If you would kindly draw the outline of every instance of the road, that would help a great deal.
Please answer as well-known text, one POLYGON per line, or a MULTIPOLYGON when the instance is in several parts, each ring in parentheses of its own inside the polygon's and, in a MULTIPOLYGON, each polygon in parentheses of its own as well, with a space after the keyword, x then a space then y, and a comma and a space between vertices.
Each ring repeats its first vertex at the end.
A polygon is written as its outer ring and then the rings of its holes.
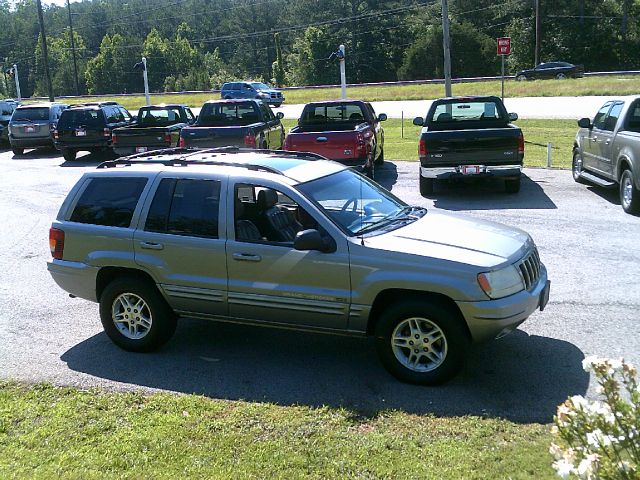
MULTIPOLYGON (((584 96, 582 97, 531 97, 505 98, 505 105, 508 111, 517 113, 522 119, 578 119, 584 117, 592 118, 605 101, 613 97, 599 96, 584 96)), ((401 118, 402 116, 410 122, 414 117, 420 116, 424 117, 431 104, 431 100, 405 100, 403 101, 390 101, 372 102, 374 109, 377 113, 386 113, 389 118, 401 118)), ((304 105, 285 105, 275 110, 283 112, 286 118, 299 118, 304 105)))
POLYGON ((498 341, 472 348, 463 373, 446 385, 432 389, 401 384, 385 372, 378 361, 371 340, 217 324, 195 320, 182 320, 172 342, 155 354, 129 354, 115 347, 101 330, 97 305, 78 299, 72 299, 54 284, 46 269, 48 228, 67 192, 82 173, 95 166, 95 157, 82 157, 75 163, 65 163, 58 154, 38 151, 17 159, 5 150, 0 153, 0 169, 3 187, 0 191, 0 224, 4 227, 0 255, 0 378, 119 390, 194 392, 213 398, 291 404, 343 406, 364 413, 390 409, 449 416, 470 414, 502 417, 517 421, 551 422, 556 406, 573 393, 594 396, 594 385, 580 367, 583 357, 592 354, 626 358, 640 366, 640 241, 640 218, 624 214, 614 193, 573 183, 569 171, 528 169, 519 195, 506 195, 499 184, 437 186, 434 196, 426 199, 418 195, 416 163, 387 161, 377 180, 407 202, 501 222, 528 230, 536 241, 552 281, 551 300, 545 312, 537 312, 514 333, 498 341))

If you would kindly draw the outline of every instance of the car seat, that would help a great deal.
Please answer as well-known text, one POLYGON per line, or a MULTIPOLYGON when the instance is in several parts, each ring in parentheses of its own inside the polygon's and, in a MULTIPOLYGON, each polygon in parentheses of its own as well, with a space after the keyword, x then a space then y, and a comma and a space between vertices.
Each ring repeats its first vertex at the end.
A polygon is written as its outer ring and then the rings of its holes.
POLYGON ((241 241, 258 241, 263 239, 256 225, 250 220, 242 218, 245 213, 244 203, 238 199, 236 199, 235 206, 235 226, 236 240, 241 241))
POLYGON ((268 240, 284 242, 292 242, 299 231, 302 230, 302 225, 298 223, 290 212, 278 206, 278 195, 276 191, 271 189, 263 189, 258 194, 257 203, 261 218, 261 225, 268 240))

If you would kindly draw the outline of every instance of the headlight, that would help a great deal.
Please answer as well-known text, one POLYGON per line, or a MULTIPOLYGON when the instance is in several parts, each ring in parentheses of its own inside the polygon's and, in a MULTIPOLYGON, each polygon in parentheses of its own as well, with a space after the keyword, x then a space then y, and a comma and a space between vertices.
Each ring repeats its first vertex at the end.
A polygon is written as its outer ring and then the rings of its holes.
POLYGON ((490 298, 495 299, 502 298, 524 290, 525 286, 521 276, 519 272, 515 266, 511 265, 499 270, 478 274, 477 280, 481 288, 490 298))
POLYGON ((263 97, 268 97, 266 98, 270 97, 270 94, 266 92, 259 92, 259 95, 263 97))

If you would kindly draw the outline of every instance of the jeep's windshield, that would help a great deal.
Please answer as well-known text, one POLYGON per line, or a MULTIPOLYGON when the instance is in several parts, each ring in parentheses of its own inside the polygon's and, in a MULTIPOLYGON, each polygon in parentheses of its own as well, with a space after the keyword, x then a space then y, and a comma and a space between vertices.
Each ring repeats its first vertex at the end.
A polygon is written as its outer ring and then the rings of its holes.
POLYGON ((425 214, 424 209, 409 206, 388 191, 361 175, 347 168, 334 174, 304 183, 298 186, 299 190, 324 211, 331 220, 350 236, 372 232, 388 227, 392 224, 400 226, 402 222, 413 221, 425 214))
POLYGON ((228 103, 205 103, 201 110, 197 123, 198 126, 212 127, 227 126, 246 126, 260 121, 261 117, 256 104, 254 101, 241 103, 236 102, 228 103))

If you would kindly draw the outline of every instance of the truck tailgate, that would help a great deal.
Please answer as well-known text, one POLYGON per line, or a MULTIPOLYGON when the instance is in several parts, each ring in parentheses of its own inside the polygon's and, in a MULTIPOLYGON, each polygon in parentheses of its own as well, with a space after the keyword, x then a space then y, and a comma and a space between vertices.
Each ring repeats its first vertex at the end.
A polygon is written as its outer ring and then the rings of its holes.
POLYGON ((181 136, 184 140, 184 146, 197 147, 202 147, 211 148, 225 146, 244 146, 244 138, 248 131, 248 127, 229 126, 231 127, 189 127, 182 129, 181 136))
POLYGON ((313 152, 332 160, 346 160, 358 158, 357 149, 357 142, 358 132, 354 131, 328 131, 301 133, 297 133, 294 128, 289 134, 287 141, 287 150, 313 152))
POLYGON ((426 158, 430 163, 437 164, 473 165, 478 164, 487 165, 516 164, 522 162, 522 156, 519 152, 519 140, 521 133, 520 129, 508 127, 504 128, 475 129, 436 131, 427 131, 423 138, 426 138, 426 158))
POLYGON ((169 133, 168 129, 160 127, 155 128, 144 128, 137 129, 133 128, 119 129, 114 130, 113 134, 117 137, 116 142, 118 146, 123 147, 150 146, 164 146, 168 143, 165 138, 165 135, 169 133))

